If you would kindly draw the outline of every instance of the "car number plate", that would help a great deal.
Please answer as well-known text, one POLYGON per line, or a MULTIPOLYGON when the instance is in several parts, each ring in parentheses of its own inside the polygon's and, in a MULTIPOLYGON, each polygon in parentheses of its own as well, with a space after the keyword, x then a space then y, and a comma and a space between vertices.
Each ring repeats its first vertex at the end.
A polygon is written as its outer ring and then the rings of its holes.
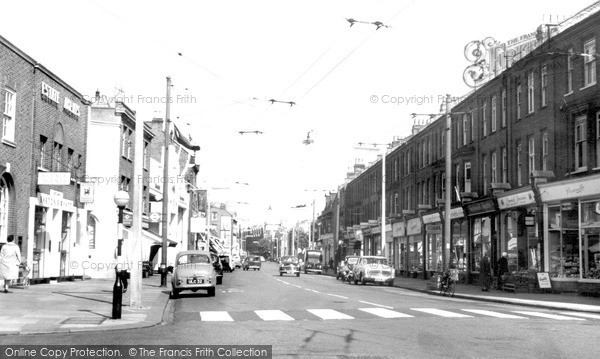
POLYGON ((187 280, 187 284, 200 284, 204 283, 204 281, 203 279, 193 278, 188 278, 187 280))

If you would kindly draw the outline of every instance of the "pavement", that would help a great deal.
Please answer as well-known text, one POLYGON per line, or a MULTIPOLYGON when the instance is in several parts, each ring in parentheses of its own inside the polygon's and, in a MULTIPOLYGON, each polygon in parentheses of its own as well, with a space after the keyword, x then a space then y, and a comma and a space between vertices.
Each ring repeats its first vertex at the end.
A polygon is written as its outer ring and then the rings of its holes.
MULTIPOLYGON (((90 279, 60 282, 52 284, 38 284, 25 288, 15 287, 10 289, 11 293, 5 294, 0 291, 0 335, 61 333, 72 332, 144 328, 161 324, 169 302, 170 284, 166 287, 160 287, 160 275, 155 275, 142 279, 142 308, 133 308, 129 306, 129 292, 123 294, 122 319, 112 319, 112 294, 113 280, 97 279, 90 279)), ((512 293, 495 290, 483 292, 477 284, 457 284, 454 297, 466 299, 536 307, 540 308, 600 313, 600 297, 583 296, 576 293, 553 294, 549 293, 512 293)), ((426 293, 432 295, 440 295, 438 291, 428 289, 432 282, 427 280, 397 277, 394 283, 395 287, 426 293)), ((332 270, 326 275, 333 275, 332 270)))

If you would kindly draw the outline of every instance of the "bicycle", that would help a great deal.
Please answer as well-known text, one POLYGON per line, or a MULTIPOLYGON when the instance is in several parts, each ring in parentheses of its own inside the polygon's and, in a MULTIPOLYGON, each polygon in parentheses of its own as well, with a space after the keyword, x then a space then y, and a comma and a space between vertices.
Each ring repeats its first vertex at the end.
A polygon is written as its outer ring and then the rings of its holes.
POLYGON ((458 271, 454 269, 451 269, 446 271, 443 275, 441 279, 440 286, 440 294, 447 296, 453 297, 455 292, 456 283, 458 275, 458 271))

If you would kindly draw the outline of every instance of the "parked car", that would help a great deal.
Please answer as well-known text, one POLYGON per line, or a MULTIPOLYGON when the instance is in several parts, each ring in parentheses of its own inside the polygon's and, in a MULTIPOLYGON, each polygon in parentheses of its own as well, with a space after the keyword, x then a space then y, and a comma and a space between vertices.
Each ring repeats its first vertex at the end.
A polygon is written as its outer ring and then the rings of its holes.
POLYGON ((298 278, 300 275, 300 265, 297 256, 283 256, 279 262, 279 273, 281 277, 284 274, 295 274, 298 278))
POLYGON ((393 286, 395 275, 393 268, 389 266, 385 257, 377 256, 361 256, 353 268, 353 276, 352 281, 356 284, 360 281, 364 286, 367 282, 371 282, 383 284, 384 283, 393 286))
POLYGON ((217 274, 212 263, 209 251, 193 250, 179 252, 176 256, 175 264, 171 280, 172 288, 172 297, 177 298, 182 290, 190 290, 194 292, 201 289, 206 290, 209 296, 215 296, 215 288, 217 280, 217 274))
POLYGON ((341 279, 343 281, 349 281, 352 276, 352 272, 354 265, 358 262, 359 256, 346 256, 344 260, 338 265, 337 272, 337 279, 341 279))
POLYGON ((214 253, 211 253, 211 258, 213 265, 214 268, 217 274, 217 280, 216 284, 220 285, 222 284, 223 274, 223 267, 220 259, 218 255, 214 253))
POLYGON ((243 270, 251 270, 249 269, 260 270, 262 262, 261 264, 260 256, 249 256, 244 261, 242 266, 243 270))

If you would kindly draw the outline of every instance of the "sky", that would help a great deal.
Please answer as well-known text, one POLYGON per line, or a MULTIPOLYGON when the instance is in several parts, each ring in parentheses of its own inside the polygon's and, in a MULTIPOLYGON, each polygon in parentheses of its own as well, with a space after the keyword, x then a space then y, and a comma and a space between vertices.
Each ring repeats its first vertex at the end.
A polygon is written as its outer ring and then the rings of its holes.
POLYGON ((165 116, 166 78, 173 80, 170 119, 202 149, 198 152, 199 186, 208 189, 210 201, 228 202, 244 225, 286 223, 311 219, 313 200, 317 217, 324 207, 324 195, 338 189, 357 160, 368 165, 380 151, 357 149, 359 143, 389 144, 395 137, 409 136, 413 122, 410 113, 438 113, 443 95, 462 96, 470 90, 461 78, 468 63, 464 56, 465 44, 491 36, 501 42, 535 31, 541 23, 555 23, 594 3, 590 0, 507 0, 503 1, 445 0, 256 0, 204 1, 22 0, 3 3, 4 18, 0 22, 0 34, 55 73, 90 100, 98 89, 106 97, 124 101, 143 121, 165 116), (375 20, 387 25, 377 30, 375 20), (310 133, 311 145, 303 143, 310 133), (359 21, 350 27, 349 18, 359 21))

